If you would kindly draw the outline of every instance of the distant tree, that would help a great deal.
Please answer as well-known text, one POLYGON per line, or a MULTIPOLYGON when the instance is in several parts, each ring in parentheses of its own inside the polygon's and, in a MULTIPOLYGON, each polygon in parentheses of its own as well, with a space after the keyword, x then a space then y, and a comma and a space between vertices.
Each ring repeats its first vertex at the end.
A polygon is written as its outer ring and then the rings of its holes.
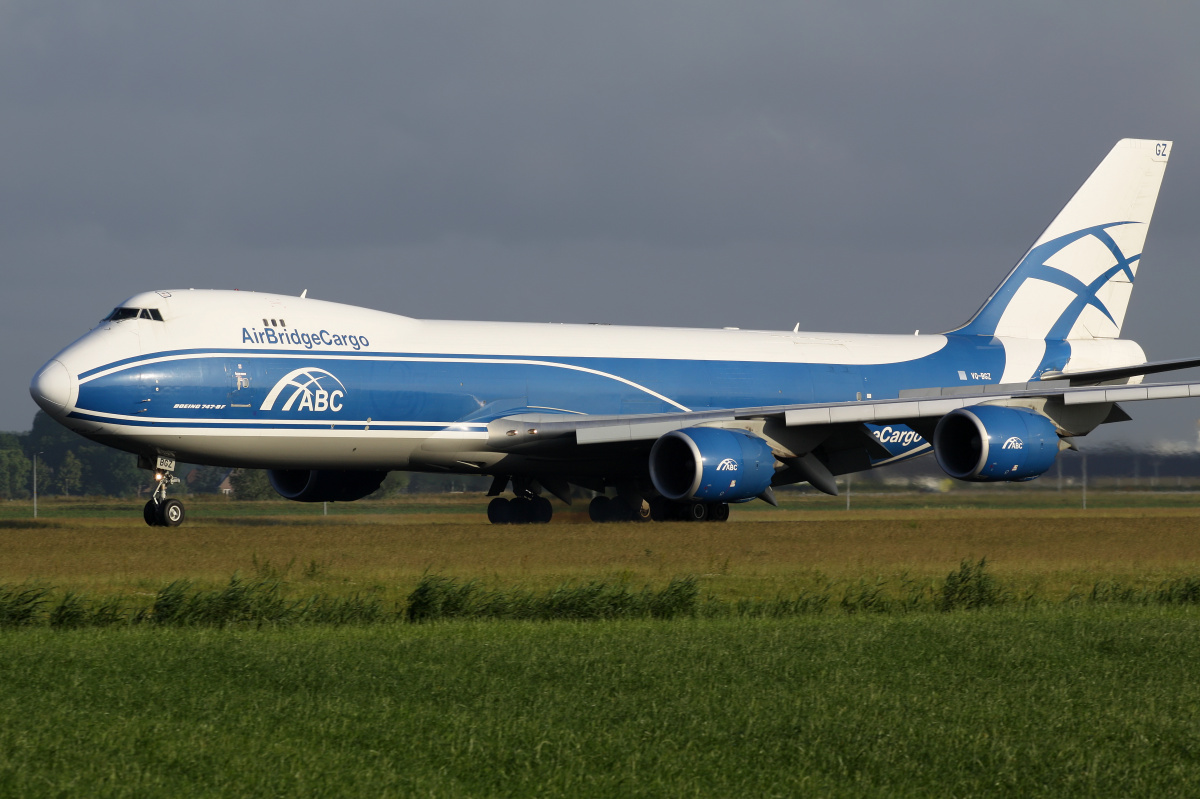
POLYGON ((189 488, 190 492, 205 493, 212 493, 217 492, 221 483, 230 473, 230 469, 226 467, 208 466, 199 466, 189 476, 190 481, 189 488))
POLYGON ((410 480, 410 473, 402 471, 391 471, 377 490, 368 496, 369 499, 380 499, 407 493, 410 480))
POLYGON ((61 463, 68 450, 76 450, 88 444, 87 440, 61 425, 42 411, 35 413, 31 432, 24 437, 26 456, 30 455, 34 452, 40 452, 39 463, 43 458, 50 463, 61 463))
POLYGON ((49 493, 55 484, 55 470, 46 460, 39 456, 33 463, 33 467, 34 473, 30 480, 31 486, 36 481, 37 490, 40 495, 44 495, 49 493))
POLYGON ((30 494, 31 462, 19 449, 13 448, 0 449, 0 498, 5 499, 23 498, 30 494))
POLYGON ((152 484, 152 473, 137 468, 137 457, 132 454, 93 443, 83 442, 73 450, 82 463, 83 469, 83 493, 112 496, 128 496, 136 494, 140 488, 144 488, 152 484))
POLYGON ((262 500, 278 498, 278 494, 271 488, 265 471, 254 469, 235 469, 230 476, 230 481, 234 500, 262 500))
POLYGON ((483 475, 440 474, 415 472, 410 475, 406 489, 409 494, 440 493, 463 491, 487 491, 491 483, 491 477, 483 475))
POLYGON ((74 452, 68 451, 65 455, 57 470, 55 483, 64 496, 69 496, 73 490, 78 490, 82 480, 82 464, 74 452))

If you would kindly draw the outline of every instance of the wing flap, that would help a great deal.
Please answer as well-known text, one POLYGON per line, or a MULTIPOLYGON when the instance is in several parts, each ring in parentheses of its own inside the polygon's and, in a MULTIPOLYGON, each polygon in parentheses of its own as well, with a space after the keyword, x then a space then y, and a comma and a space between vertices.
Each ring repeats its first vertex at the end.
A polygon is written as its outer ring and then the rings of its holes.
POLYGON ((627 441, 656 439, 669 432, 691 426, 685 420, 677 421, 647 422, 632 424, 624 424, 583 427, 576 430, 576 440, 579 445, 627 441))

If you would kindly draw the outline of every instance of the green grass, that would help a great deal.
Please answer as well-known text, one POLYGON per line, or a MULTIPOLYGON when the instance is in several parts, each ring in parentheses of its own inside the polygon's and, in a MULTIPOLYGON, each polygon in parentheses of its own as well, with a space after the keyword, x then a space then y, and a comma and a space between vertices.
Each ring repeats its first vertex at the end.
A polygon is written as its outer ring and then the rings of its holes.
POLYGON ((1200 791, 1200 696, 1193 669, 1200 656, 1200 614, 1190 608, 1090 605, 922 614, 828 614, 803 618, 529 623, 483 622, 251 630, 135 627, 57 632, 43 628, 0 632, 0 796, 318 795, 323 796, 768 796, 831 795, 1186 796, 1200 791))
POLYGON ((1024 495, 993 493, 1010 511, 995 513, 965 490, 947 495, 879 496, 877 510, 810 506, 725 525, 571 525, 496 528, 463 520, 478 498, 377 505, 390 515, 336 521, 275 516, 295 504, 212 502, 195 504, 194 525, 166 531, 114 516, 92 525, 93 510, 33 525, 14 514, 0 528, 0 796, 410 796, 1187 796, 1200 794, 1200 541, 1195 510, 1166 508, 1164 495, 1119 495, 1121 511, 1023 510, 1024 495))
POLYGON ((1095 582, 1088 591, 1078 587, 1062 599, 1047 598, 1034 591, 1019 592, 988 571, 986 559, 964 561, 941 581, 907 578, 892 582, 881 577, 844 584, 840 588, 831 583, 802 590, 798 595, 729 599, 709 593, 701 597, 699 580, 694 576, 673 577, 664 587, 634 589, 625 581, 567 582, 541 592, 523 587, 485 587, 477 581, 425 574, 401 601, 388 602, 383 587, 362 592, 295 596, 279 576, 248 580, 236 574, 219 588, 197 588, 187 580, 176 580, 153 593, 90 595, 70 590, 59 592, 43 583, 0 584, 0 629, 40 626, 62 629, 140 625, 187 627, 259 627, 432 622, 451 620, 534 621, 595 621, 633 619, 792 617, 826 612, 895 614, 945 612, 1017 605, 1027 607, 1056 604, 1200 606, 1200 577, 1184 576, 1148 585, 1132 585, 1111 579, 1095 582))

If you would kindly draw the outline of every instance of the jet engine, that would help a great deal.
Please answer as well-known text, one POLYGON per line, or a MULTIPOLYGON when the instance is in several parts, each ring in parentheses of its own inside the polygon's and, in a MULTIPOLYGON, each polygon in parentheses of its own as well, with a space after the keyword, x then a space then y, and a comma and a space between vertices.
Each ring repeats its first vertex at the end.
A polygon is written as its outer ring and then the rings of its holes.
POLYGON ((287 499, 300 502, 351 501, 363 498, 377 490, 386 476, 386 471, 292 470, 269 470, 268 475, 271 486, 279 495, 287 499))
POLYGON ((654 487, 666 498, 672 500, 694 499, 709 502, 737 502, 757 497, 768 488, 775 473, 776 460, 769 445, 761 439, 740 431, 703 427, 696 427, 667 433, 656 441, 650 453, 649 468, 654 487))
POLYGON ((977 405, 952 411, 939 420, 933 439, 933 448, 940 467, 950 476, 961 480, 982 482, 1031 480, 1043 474, 1054 462, 1059 450, 1059 440, 1054 423, 1043 415, 1024 409, 990 405, 977 405))

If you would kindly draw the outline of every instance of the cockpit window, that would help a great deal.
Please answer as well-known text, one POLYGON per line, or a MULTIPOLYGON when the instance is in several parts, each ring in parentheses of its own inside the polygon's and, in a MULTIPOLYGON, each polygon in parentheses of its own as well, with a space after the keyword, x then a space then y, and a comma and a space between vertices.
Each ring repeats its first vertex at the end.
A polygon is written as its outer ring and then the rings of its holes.
POLYGON ((158 321, 164 321, 158 309, 144 309, 125 307, 116 307, 108 316, 101 320, 102 322, 119 321, 135 318, 140 318, 158 321))

